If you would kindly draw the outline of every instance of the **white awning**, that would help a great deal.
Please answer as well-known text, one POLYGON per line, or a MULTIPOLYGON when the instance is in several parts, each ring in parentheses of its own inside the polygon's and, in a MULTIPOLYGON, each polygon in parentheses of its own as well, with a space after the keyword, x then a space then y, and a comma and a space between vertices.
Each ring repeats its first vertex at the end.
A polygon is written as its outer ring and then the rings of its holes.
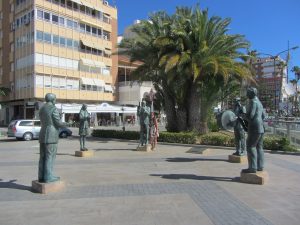
POLYGON ((107 55, 111 55, 112 54, 111 50, 106 49, 104 50, 107 55))
POLYGON ((82 4, 80 0, 71 0, 71 1, 76 3, 80 5, 82 4))
POLYGON ((90 8, 94 9, 94 6, 90 3, 83 0, 81 0, 81 4, 90 8))
POLYGON ((95 68, 96 67, 105 68, 106 66, 104 62, 98 61, 94 61, 95 68))
POLYGON ((80 39, 80 40, 84 46, 91 47, 89 48, 94 48, 94 47, 93 43, 90 42, 86 40, 82 39, 80 39))
POLYGON ((90 85, 94 86, 95 85, 94 80, 95 79, 90 78, 86 78, 82 77, 81 80, 82 84, 85 85, 90 85))
POLYGON ((96 86, 101 87, 105 87, 105 82, 102 80, 98 79, 94 79, 94 82, 96 86))
POLYGON ((94 43, 93 44, 93 48, 95 48, 95 49, 103 51, 104 49, 100 44, 94 43))
POLYGON ((109 92, 113 92, 112 86, 110 85, 106 85, 105 83, 104 90, 109 92))
POLYGON ((88 24, 95 27, 100 28, 102 28, 100 24, 94 23, 88 20, 82 19, 80 19, 80 21, 86 24, 88 24))
POLYGON ((80 59, 83 65, 90 66, 94 67, 95 65, 94 61, 89 59, 82 58, 80 59))

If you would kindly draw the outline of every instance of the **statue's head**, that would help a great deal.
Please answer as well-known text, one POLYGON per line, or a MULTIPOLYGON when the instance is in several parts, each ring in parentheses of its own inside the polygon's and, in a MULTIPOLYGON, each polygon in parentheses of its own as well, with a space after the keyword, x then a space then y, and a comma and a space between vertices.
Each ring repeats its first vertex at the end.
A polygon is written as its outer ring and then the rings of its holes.
POLYGON ((81 109, 84 110, 86 110, 87 109, 87 105, 85 104, 83 104, 81 109))
POLYGON ((235 100, 236 103, 239 103, 241 101, 240 97, 236 97, 235 100))
POLYGON ((247 96, 249 99, 253 99, 256 95, 257 97, 257 89, 253 87, 249 87, 247 90, 247 96))
POLYGON ((45 100, 47 103, 50 102, 54 104, 56 103, 56 95, 52 93, 47 93, 45 96, 45 100))

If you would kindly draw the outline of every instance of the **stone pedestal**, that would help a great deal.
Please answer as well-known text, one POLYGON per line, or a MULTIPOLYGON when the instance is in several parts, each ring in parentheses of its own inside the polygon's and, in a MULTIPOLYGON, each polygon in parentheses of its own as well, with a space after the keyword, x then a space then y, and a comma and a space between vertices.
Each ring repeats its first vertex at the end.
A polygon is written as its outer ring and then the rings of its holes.
POLYGON ((240 181, 244 183, 254 184, 258 184, 263 185, 268 182, 269 178, 269 176, 267 172, 265 171, 259 171, 255 173, 242 173, 241 171, 240 181))
POLYGON ((149 144, 146 145, 137 147, 136 151, 140 151, 151 152, 152 150, 151 145, 149 144))
POLYGON ((32 181, 32 188, 31 186, 32 191, 36 193, 47 194, 51 192, 58 192, 64 189, 65 187, 65 183, 63 181, 59 181, 48 183, 42 183, 37 180, 33 180, 35 181, 32 181))
POLYGON ((75 156, 78 157, 92 157, 94 155, 94 151, 93 150, 90 150, 86 151, 75 151, 75 156))
POLYGON ((241 163, 243 164, 248 162, 247 156, 242 156, 232 155, 228 155, 228 161, 232 163, 241 163))

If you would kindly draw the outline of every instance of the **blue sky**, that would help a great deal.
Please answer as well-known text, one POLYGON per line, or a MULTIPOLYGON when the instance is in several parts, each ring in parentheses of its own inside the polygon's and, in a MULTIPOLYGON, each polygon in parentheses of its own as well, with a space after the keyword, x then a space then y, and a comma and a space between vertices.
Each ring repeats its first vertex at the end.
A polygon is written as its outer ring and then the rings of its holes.
MULTIPOLYGON (((254 49, 262 53, 266 53, 274 55, 288 48, 288 40, 291 47, 298 45, 299 49, 291 52, 291 57, 289 67, 296 66, 300 66, 300 0, 200 0, 115 0, 111 1, 111 5, 115 3, 118 9, 118 33, 122 35, 124 28, 132 24, 134 20, 138 19, 142 20, 147 18, 150 13, 163 10, 170 14, 174 13, 176 6, 194 6, 199 2, 201 8, 208 8, 210 16, 216 15, 225 18, 229 17, 233 20, 230 26, 230 33, 236 33, 245 35, 246 39, 251 43, 251 49, 254 49)), ((282 54, 281 57, 285 58, 286 54, 282 54)), ((289 72, 291 78, 293 74, 289 72)))

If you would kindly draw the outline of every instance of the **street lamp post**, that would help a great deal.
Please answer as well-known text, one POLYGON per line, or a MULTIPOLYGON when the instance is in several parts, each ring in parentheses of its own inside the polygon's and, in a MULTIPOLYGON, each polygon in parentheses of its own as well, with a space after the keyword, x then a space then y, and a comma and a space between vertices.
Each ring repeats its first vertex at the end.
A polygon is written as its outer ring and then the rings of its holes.
MULTIPOLYGON (((275 113, 277 110, 277 99, 276 101, 277 94, 277 90, 276 69, 276 60, 282 53, 289 52, 291 50, 295 50, 300 46, 295 46, 291 48, 289 48, 274 55, 266 53, 258 53, 258 55, 266 55, 270 57, 273 61, 273 65, 274 73, 273 71, 275 86, 274 103, 274 107, 275 113)), ((281 94, 281 83, 280 85, 279 96, 279 100, 278 104, 280 102, 281 94)), ((282 78, 282 73, 281 75, 281 80, 282 78)))
POLYGON ((124 119, 125 121, 124 112, 125 110, 123 106, 122 105, 121 111, 122 109, 122 123, 123 127, 122 125, 122 131, 125 131, 125 123, 124 119))

